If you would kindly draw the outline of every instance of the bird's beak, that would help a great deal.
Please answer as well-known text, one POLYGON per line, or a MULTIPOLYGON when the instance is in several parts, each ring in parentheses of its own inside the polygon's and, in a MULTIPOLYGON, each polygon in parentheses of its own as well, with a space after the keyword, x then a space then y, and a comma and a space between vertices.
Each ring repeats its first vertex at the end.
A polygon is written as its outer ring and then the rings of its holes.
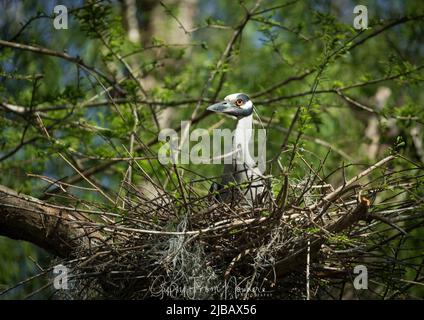
POLYGON ((206 110, 214 112, 223 112, 231 105, 226 101, 223 101, 219 102, 209 106, 206 110))
POLYGON ((230 102, 226 101, 222 101, 208 107, 206 110, 213 112, 222 113, 237 116, 237 115, 240 110, 240 108, 238 108, 232 105, 230 102))

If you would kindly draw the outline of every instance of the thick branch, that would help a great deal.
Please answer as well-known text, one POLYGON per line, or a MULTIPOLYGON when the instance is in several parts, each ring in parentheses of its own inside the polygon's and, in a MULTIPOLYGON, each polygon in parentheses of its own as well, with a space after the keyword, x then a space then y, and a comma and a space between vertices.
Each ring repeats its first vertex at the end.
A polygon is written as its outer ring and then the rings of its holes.
POLYGON ((26 195, 20 194, 3 186, 0 186, 0 234, 15 239, 28 241, 37 245, 51 253, 60 257, 69 257, 77 249, 88 246, 93 238, 99 237, 98 233, 88 226, 84 226, 80 223, 73 223, 73 221, 88 221, 88 218, 75 211, 71 211, 50 205, 39 200, 26 195))
MULTIPOLYGON (((326 231, 334 234, 339 233, 354 225, 361 220, 367 220, 372 219, 368 214, 369 202, 366 198, 362 198, 360 203, 350 212, 343 216, 335 222, 325 227, 326 231)), ((299 267, 304 266, 306 262, 307 246, 306 236, 304 241, 300 241, 298 245, 293 249, 293 253, 289 254, 286 258, 276 262, 275 269, 277 277, 281 277, 291 271, 299 270, 299 267)), ((325 242, 326 238, 324 234, 317 234, 318 238, 314 240, 310 239, 310 251, 311 259, 317 256, 322 246, 325 242)))

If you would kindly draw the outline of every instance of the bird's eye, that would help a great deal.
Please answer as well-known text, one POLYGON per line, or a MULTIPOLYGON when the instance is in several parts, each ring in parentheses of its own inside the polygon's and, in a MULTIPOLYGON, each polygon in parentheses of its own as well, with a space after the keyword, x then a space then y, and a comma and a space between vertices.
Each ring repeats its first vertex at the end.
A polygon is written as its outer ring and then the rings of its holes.
POLYGON ((235 102, 236 106, 240 106, 239 107, 243 105, 243 100, 241 99, 237 99, 235 102))

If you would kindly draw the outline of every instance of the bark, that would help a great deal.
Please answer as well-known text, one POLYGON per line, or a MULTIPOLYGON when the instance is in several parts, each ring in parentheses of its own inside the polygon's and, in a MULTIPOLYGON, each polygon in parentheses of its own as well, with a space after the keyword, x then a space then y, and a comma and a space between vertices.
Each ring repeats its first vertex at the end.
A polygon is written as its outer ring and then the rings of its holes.
POLYGON ((24 194, 20 194, 4 186, 0 186, 0 234, 15 239, 28 241, 35 244, 53 254, 60 257, 70 257, 75 250, 90 245, 94 239, 101 237, 92 227, 83 224, 91 221, 79 212, 45 203, 37 199, 24 194))

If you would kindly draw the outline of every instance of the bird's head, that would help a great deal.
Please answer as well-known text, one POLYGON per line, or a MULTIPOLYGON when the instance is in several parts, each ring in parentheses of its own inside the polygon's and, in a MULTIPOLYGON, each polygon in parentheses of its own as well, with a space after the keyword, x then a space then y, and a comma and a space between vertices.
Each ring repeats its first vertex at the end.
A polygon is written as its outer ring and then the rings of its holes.
POLYGON ((253 111, 253 103, 247 95, 243 93, 236 93, 225 96, 224 101, 219 102, 208 107, 206 110, 214 112, 221 113, 240 118, 246 117, 251 115, 253 111))

